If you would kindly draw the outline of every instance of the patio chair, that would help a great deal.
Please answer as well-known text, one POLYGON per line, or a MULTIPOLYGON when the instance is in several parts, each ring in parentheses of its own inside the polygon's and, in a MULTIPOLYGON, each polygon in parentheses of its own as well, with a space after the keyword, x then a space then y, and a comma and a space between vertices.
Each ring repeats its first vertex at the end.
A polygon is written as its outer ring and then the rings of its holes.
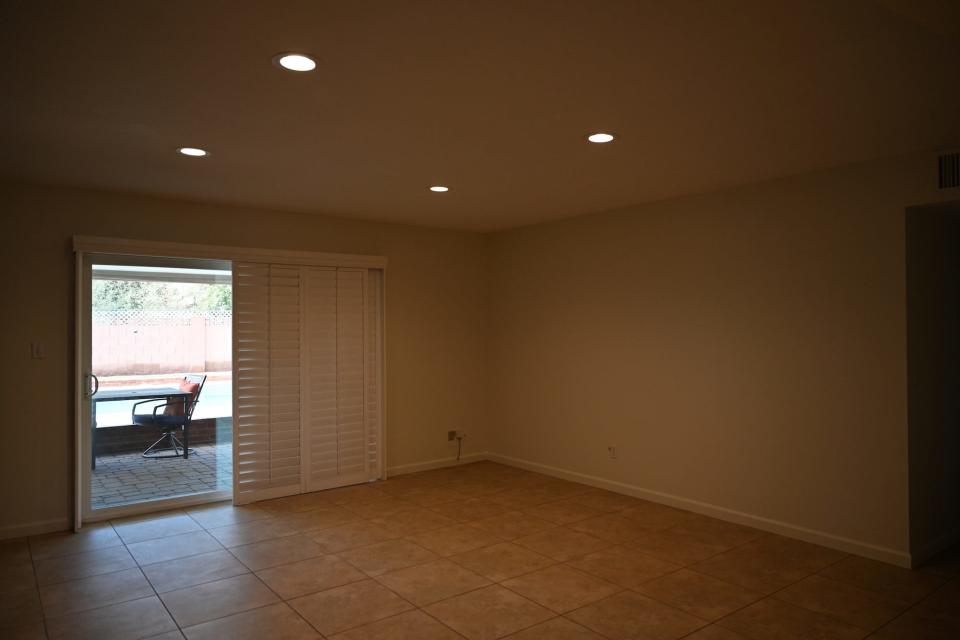
POLYGON ((157 427, 162 431, 161 437, 141 453, 144 458, 167 458, 182 457, 186 459, 192 451, 188 448, 189 438, 189 429, 193 413, 206 379, 207 375, 187 375, 181 382, 179 387, 182 392, 187 392, 191 395, 184 398, 168 397, 166 402, 154 406, 152 413, 137 414, 136 410, 139 405, 155 402, 157 400, 147 400, 135 403, 132 410, 132 421, 134 425, 157 427), (183 442, 174 433, 179 430, 183 432, 183 442), (159 446, 166 441, 169 446, 159 446), (162 407, 162 412, 158 413, 162 407))

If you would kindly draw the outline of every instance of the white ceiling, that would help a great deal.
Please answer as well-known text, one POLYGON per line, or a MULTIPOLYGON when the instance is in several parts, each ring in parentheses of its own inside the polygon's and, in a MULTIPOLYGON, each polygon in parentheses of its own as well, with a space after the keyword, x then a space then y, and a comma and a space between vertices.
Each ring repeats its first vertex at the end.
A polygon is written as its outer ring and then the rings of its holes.
POLYGON ((947 0, 644 1, 479 0, 391 1, 251 0, 75 1, 5 0, 0 9, 0 175, 35 181, 82 185, 265 207, 472 230, 500 229, 911 151, 960 144, 960 3, 947 0), (315 73, 295 74, 274 67, 270 57, 281 51, 310 51, 321 61, 315 73), (585 143, 585 134, 600 130, 619 133, 617 142, 602 146, 585 143), (188 160, 174 151, 184 145, 210 149, 209 158, 188 160), (432 194, 426 187, 437 182, 451 186, 447 194, 432 194))

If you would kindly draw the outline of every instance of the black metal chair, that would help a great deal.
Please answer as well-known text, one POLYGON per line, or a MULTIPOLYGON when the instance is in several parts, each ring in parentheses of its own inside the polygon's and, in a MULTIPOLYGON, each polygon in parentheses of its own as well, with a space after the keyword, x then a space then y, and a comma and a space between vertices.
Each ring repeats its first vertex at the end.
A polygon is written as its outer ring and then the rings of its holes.
POLYGON ((190 391, 190 395, 179 398, 167 398, 167 401, 153 407, 152 413, 137 414, 136 410, 139 405, 155 402, 157 400, 147 400, 135 403, 132 410, 132 421, 134 425, 157 427, 162 431, 161 437, 141 453, 144 458, 167 458, 182 457, 186 460, 192 451, 189 447, 189 428, 195 408, 206 380, 207 375, 189 375, 184 377, 180 387, 181 391, 190 391), (175 434, 178 430, 183 432, 183 442, 179 440, 175 434), (166 447, 158 446, 165 442, 170 443, 166 447), (157 413, 162 407, 163 413, 157 413))

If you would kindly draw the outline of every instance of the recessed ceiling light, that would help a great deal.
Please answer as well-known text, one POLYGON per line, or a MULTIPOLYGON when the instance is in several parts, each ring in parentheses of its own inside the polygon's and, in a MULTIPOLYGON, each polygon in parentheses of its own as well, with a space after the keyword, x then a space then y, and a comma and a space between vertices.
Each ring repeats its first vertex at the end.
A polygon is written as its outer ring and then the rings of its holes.
POLYGON ((449 188, 445 186, 440 185, 430 186, 430 190, 434 192, 440 193, 449 191, 449 188))
POLYGON ((178 149, 179 153, 186 156, 195 157, 202 157, 208 155, 208 152, 204 150, 199 148, 187 147, 182 147, 178 149))
POLYGON ((607 133, 596 133, 589 135, 587 139, 591 142, 599 144, 608 143, 614 140, 614 135, 607 133))
POLYGON ((278 55, 273 58, 275 63, 285 69, 298 72, 307 72, 316 69, 316 61, 308 55, 295 53, 283 53, 278 55))

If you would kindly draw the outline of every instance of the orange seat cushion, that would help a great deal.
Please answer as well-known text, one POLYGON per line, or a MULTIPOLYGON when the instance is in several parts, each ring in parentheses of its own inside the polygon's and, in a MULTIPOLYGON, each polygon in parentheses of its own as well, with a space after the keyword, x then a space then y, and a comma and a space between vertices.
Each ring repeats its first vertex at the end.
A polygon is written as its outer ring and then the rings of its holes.
MULTIPOLYGON (((173 403, 167 405, 164 410, 164 415, 184 415, 184 405, 181 399, 177 398, 168 397, 167 401, 173 403)), ((184 379, 180 383, 179 388, 180 390, 191 394, 188 402, 192 402, 196 400, 198 394, 200 389, 200 384, 184 379)))

